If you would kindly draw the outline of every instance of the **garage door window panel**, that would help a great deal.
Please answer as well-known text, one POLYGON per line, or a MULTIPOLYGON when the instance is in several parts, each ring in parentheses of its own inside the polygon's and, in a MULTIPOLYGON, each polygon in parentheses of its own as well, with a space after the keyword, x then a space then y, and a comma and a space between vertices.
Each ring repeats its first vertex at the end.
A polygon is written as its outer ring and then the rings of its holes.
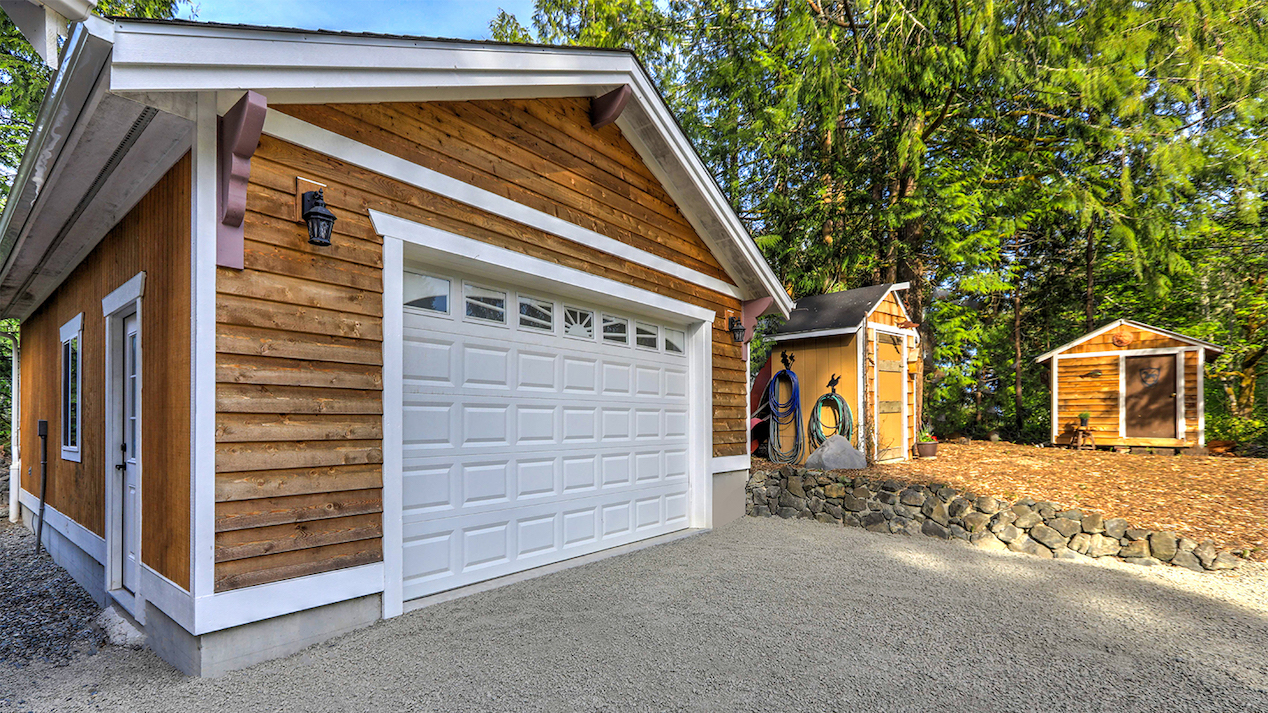
POLYGON ((546 332, 553 332, 554 303, 548 300, 544 300, 522 295, 518 297, 519 309, 519 327, 546 332))
POLYGON ((424 274, 406 271, 404 275, 403 286, 405 306, 428 311, 440 315, 447 315, 451 312, 449 307, 450 301, 451 281, 447 279, 424 274))
POLYGON ((685 354, 685 333, 681 330, 665 328, 665 351, 669 353, 682 355, 685 354))
POLYGON ((498 324, 506 324, 506 314, 507 292, 488 288, 464 282, 464 291, 465 313, 469 319, 498 324))
POLYGON ((659 350, 659 329, 657 325, 641 322, 636 322, 636 345, 642 349, 659 350))
POLYGON ((605 342, 624 345, 628 344, 629 321, 625 318, 604 314, 602 317, 602 322, 603 338, 605 342))
POLYGON ((579 339, 594 340, 594 312, 578 308, 566 307, 564 311, 564 335, 579 339))

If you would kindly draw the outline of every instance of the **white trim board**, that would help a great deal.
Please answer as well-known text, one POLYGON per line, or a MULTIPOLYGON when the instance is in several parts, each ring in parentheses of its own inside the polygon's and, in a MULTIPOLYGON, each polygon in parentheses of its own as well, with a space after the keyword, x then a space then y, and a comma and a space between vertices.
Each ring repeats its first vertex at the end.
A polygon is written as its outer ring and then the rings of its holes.
POLYGON ((146 274, 143 270, 135 275, 118 288, 102 299, 102 310, 103 316, 111 315, 130 303, 134 303, 143 296, 146 274))
POLYGON ((1175 332, 1136 321, 1127 319, 1118 319, 1051 350, 1033 359, 1035 363, 1040 363, 1054 356, 1059 356, 1066 350, 1100 335, 1120 326, 1128 325, 1181 341, 1193 346, 1211 350, 1220 353, 1225 352, 1223 348, 1213 344, 1192 338, 1175 332))
POLYGON ((751 466, 751 457, 747 454, 737 455, 720 457, 716 456, 711 457, 711 466, 710 470, 712 474, 716 474, 740 471, 745 470, 749 470, 751 466))
POLYGON ((1094 352, 1060 354, 1054 355, 1053 359, 1067 361, 1088 358, 1096 358, 1114 356, 1154 356, 1203 350, 1199 347, 1167 347, 1159 348, 1094 352))
MULTIPOLYGON (((51 505, 45 504, 45 523, 56 530, 98 562, 104 565, 106 557, 106 544, 104 539, 62 513, 51 505)), ((39 498, 35 495, 23 489, 19 493, 19 502, 31 511, 37 519, 39 511, 39 498)), ((29 523, 34 526, 35 522, 29 523)))
POLYGON ((674 262, 488 191, 269 108, 263 130, 266 134, 494 214, 555 235, 737 299, 743 296, 737 287, 674 262))
POLYGON ((774 342, 781 342, 805 339, 854 334, 859 332, 862 326, 861 324, 853 327, 830 329, 773 335, 770 339, 774 342))
POLYGON ((381 592, 384 581, 384 563, 373 563, 197 597, 195 601, 195 618, 193 634, 199 635, 381 592))
POLYGON ((371 209, 369 213, 376 232, 385 238, 397 238, 434 254, 436 258, 459 269, 476 269, 491 276, 514 278, 513 274, 530 275, 558 284, 553 289, 563 296, 589 300, 601 305, 612 304, 613 300, 638 304, 655 315, 681 325, 682 317, 711 324, 715 317, 714 311, 590 273, 561 265, 371 209))
POLYGON ((404 317, 403 313, 404 245, 401 239, 385 237, 383 241, 383 378, 382 407, 384 413, 382 439, 382 538, 384 574, 384 595, 382 599, 382 617, 389 618, 402 614, 403 586, 403 419, 386 417, 390 414, 404 414, 402 389, 390 386, 403 384, 404 317))
POLYGON ((215 487, 215 432, 216 428, 215 377, 216 302, 217 184, 217 119, 214 93, 199 94, 191 176, 191 310, 192 314, 190 380, 191 415, 190 490, 190 542, 191 590, 195 596, 210 595, 214 590, 215 487))

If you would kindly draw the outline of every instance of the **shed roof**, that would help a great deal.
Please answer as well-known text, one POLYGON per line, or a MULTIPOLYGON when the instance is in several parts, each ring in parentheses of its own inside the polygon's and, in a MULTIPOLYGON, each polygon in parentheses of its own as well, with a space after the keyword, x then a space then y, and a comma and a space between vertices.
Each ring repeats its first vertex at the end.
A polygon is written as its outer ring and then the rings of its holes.
POLYGON ((1125 319, 1118 319, 1047 352, 1035 358, 1035 363, 1041 363, 1063 352, 1120 326, 1128 325, 1141 329, 1149 331, 1195 346, 1202 347, 1207 351, 1217 355, 1224 353, 1224 348, 1205 341, 1196 339, 1176 332, 1137 321, 1125 319))
POLYGON ((885 283, 877 285, 801 298, 797 302, 788 320, 775 331, 776 338, 798 336, 821 332, 856 328, 865 322, 868 316, 891 291, 908 288, 908 283, 885 283))

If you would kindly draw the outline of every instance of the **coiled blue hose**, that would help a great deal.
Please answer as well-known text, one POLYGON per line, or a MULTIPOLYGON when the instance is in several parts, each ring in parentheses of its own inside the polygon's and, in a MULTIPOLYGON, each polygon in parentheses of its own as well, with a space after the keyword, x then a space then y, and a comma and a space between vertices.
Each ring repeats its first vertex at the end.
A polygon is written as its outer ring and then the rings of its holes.
POLYGON ((821 411, 824 405, 828 405, 836 411, 837 419, 836 433, 848 439, 853 436, 854 421, 852 411, 841 396, 834 391, 820 397, 816 402, 810 414, 808 427, 811 452, 818 449, 826 439, 821 418, 821 411))
POLYGON ((799 384, 795 373, 788 369, 784 369, 774 375, 769 383, 767 397, 771 412, 771 419, 768 442, 768 456, 773 463, 796 463, 800 458, 804 440, 799 393, 799 384), (791 424, 794 426, 793 443, 791 449, 782 448, 780 428, 791 424), (779 401, 779 385, 781 377, 790 384, 790 398, 786 401, 779 401))

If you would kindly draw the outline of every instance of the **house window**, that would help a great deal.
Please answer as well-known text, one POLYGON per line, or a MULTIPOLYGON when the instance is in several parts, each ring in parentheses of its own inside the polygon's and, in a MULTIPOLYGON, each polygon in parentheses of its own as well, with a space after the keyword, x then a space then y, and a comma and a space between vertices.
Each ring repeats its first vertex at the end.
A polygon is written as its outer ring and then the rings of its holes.
POLYGON ((464 284, 465 313, 467 317, 480 320, 495 322, 502 324, 506 324, 506 293, 469 284, 464 284))
POLYGON ((83 314, 81 313, 60 328, 61 345, 61 450, 63 459, 77 462, 81 461, 82 413, 82 328, 83 314))
POLYGON ((564 334, 568 336, 587 339, 593 339, 594 333, 594 313, 589 311, 575 308, 564 308, 564 334))
POLYGON ((685 337, 684 331, 666 328, 664 340, 666 352, 680 354, 684 353, 685 337))
POLYGON ((553 305, 551 301, 533 298, 521 295, 518 300, 519 308, 519 327, 545 331, 553 331, 553 305))
POLYGON ((641 322, 636 322, 636 345, 641 348, 658 349, 658 326, 641 322))
POLYGON ((409 272, 405 272, 403 285, 405 306, 417 308, 444 314, 449 314, 450 280, 409 272))
POLYGON ((605 341, 623 344, 628 344, 628 320, 623 318, 604 314, 602 317, 602 336, 605 341))

